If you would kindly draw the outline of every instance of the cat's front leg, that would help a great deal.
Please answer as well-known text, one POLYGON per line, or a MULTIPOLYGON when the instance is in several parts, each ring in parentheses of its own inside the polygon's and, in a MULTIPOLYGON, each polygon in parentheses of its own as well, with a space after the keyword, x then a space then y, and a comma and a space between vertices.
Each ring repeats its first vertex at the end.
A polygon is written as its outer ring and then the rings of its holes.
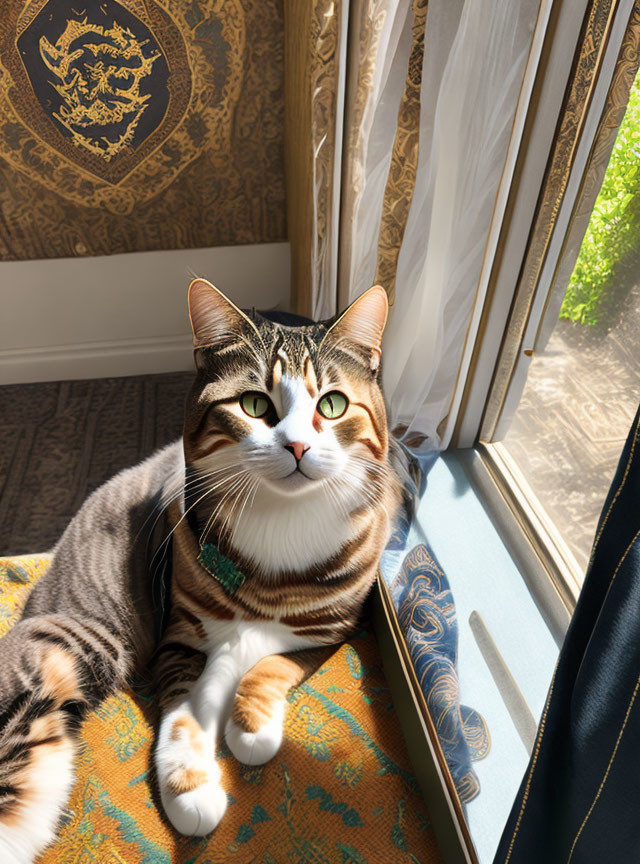
POLYGON ((187 836, 202 836, 214 830, 226 810, 227 797, 220 783, 220 771, 215 759, 215 747, 218 725, 222 707, 209 705, 205 713, 201 709, 202 682, 215 678, 216 672, 215 655, 205 662, 205 655, 184 645, 171 642, 162 646, 160 656, 159 687, 161 696, 162 712, 155 752, 155 765, 163 807, 167 816, 177 831, 187 836))
POLYGON ((209 729, 202 727, 195 715, 190 700, 184 700, 162 717, 159 731, 155 758, 162 803, 166 814, 177 831, 186 836, 203 836, 214 830, 226 810, 227 797, 220 783, 220 770, 215 760, 214 738, 209 729))
MULTIPOLYGON (((186 836, 204 836, 216 828, 226 809, 227 797, 220 783, 220 770, 215 759, 215 747, 220 736, 241 676, 264 655, 260 639, 251 638, 251 633, 241 635, 235 634, 228 640, 212 649, 197 681, 183 681, 170 705, 164 712, 161 720, 156 751, 156 766, 162 801, 167 816, 178 831, 186 836)), ((189 650, 182 646, 171 646, 172 651, 189 650)))
MULTIPOLYGON (((233 699, 242 677, 266 656, 284 651, 308 648, 310 644, 280 625, 256 622, 218 622, 214 646, 210 649, 204 668, 197 681, 180 682, 179 661, 170 659, 167 668, 173 671, 173 696, 166 704, 161 721, 156 750, 156 767, 164 809, 175 828, 182 834, 200 836, 210 833, 218 824, 226 809, 227 797, 220 784, 220 772, 215 760, 215 747, 230 711, 233 699)), ((182 647, 169 645, 169 649, 178 652, 182 647)))
POLYGON ((286 655, 270 655, 261 660, 244 675, 237 689, 230 716, 226 724, 225 737, 230 750, 239 762, 249 765, 261 765, 273 758, 281 747, 288 692, 291 688, 300 684, 321 666, 335 649, 330 646, 326 648, 311 649, 286 655))

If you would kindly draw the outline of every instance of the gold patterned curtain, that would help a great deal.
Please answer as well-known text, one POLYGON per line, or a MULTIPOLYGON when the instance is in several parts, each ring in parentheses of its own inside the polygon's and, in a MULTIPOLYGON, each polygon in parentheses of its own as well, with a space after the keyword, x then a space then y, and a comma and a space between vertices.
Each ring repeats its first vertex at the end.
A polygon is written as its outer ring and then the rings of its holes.
POLYGON ((348 5, 338 0, 285 0, 285 58, 286 74, 285 91, 287 216, 291 253, 292 308, 297 312, 317 319, 329 317, 335 313, 335 293, 337 258, 337 219, 339 192, 341 145, 337 139, 338 127, 340 64, 347 61, 341 54, 341 43, 346 25, 348 5))
POLYGON ((397 264, 415 184, 418 158, 420 115, 420 97, 428 0, 413 0, 413 15, 411 47, 405 84, 400 103, 388 177, 384 192, 377 250, 377 261, 375 282, 382 285, 387 292, 390 304, 394 303, 397 264))
POLYGON ((422 64, 421 33, 423 38, 426 3, 416 0, 414 6, 420 8, 412 28, 413 9, 410 2, 398 3, 387 0, 354 0, 351 5, 349 27, 349 76, 346 95, 341 210, 338 306, 342 309, 352 299, 367 288, 379 266, 385 277, 384 285, 392 298, 396 261, 411 198, 417 160, 416 104, 419 112, 419 82, 422 64), (375 107, 383 98, 391 107, 382 121, 375 107), (380 189, 373 189, 370 179, 374 174, 377 186, 385 181, 384 214, 380 189), (409 53, 413 54, 412 79, 408 74, 409 53), (410 46, 412 31, 415 38, 413 52, 410 46))

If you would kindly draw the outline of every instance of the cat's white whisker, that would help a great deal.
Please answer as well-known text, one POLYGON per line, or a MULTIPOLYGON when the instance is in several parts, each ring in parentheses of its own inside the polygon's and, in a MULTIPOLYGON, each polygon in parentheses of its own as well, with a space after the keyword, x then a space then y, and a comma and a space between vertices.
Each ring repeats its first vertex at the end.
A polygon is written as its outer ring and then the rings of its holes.
POLYGON ((156 524, 173 501, 183 497, 184 493, 188 491, 192 492, 200 489, 207 480, 223 471, 227 471, 229 467, 197 474, 199 476, 188 478, 185 482, 184 477, 185 471, 183 465, 179 465, 175 472, 180 474, 180 479, 173 477, 174 491, 167 490, 167 484, 165 484, 165 491, 152 511, 144 522, 134 538, 133 543, 135 544, 149 521, 155 514, 155 518, 149 530, 149 538, 153 534, 156 524))
MULTIPOLYGON (((209 488, 192 504, 188 507, 187 507, 177 523, 170 531, 166 538, 161 542, 151 561, 150 568, 154 567, 156 558, 159 552, 163 555, 166 547, 176 529, 190 512, 208 495, 213 493, 219 485, 223 484, 227 478, 224 479, 217 484, 209 488)), ((244 472, 238 472, 239 474, 244 472)))
POLYGON ((222 499, 214 510, 210 514, 204 529, 201 533, 200 538, 200 543, 205 543, 209 532, 214 523, 215 517, 222 503, 229 492, 233 492, 238 482, 239 478, 242 478, 247 472, 243 469, 235 472, 216 484, 210 491, 216 492, 220 489, 225 489, 222 499), (231 484, 230 488, 226 489, 227 484, 231 484))
POLYGON ((246 470, 242 470, 232 476, 236 478, 229 489, 225 491, 225 492, 215 509, 211 514, 203 532, 202 533, 200 539, 201 544, 205 544, 210 531, 215 524, 215 520, 218 514, 221 510, 229 496, 232 495, 242 482, 246 474, 246 470))
POLYGON ((225 539, 231 523, 234 519, 235 508, 240 504, 246 489, 251 483, 253 479, 248 474, 240 480, 238 486, 229 493, 235 495, 235 500, 233 500, 227 514, 223 519, 219 531, 219 536, 221 540, 225 539))
POLYGON ((322 482, 325 493, 336 506, 345 520, 349 520, 349 515, 346 507, 339 497, 336 491, 332 486, 330 481, 324 480, 322 482))
POLYGON ((236 526, 240 523, 243 514, 249 500, 255 498, 255 494, 260 483, 260 478, 251 478, 247 489, 244 495, 243 502, 237 517, 235 520, 236 526))

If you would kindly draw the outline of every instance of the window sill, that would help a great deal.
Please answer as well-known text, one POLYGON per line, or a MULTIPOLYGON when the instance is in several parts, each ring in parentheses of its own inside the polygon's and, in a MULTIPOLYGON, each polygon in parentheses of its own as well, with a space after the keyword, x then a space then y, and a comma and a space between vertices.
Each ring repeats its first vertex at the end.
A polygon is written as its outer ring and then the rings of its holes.
POLYGON ((584 575, 578 563, 505 447, 499 443, 481 443, 476 449, 458 451, 457 455, 507 548, 517 564, 557 642, 561 644, 579 595, 584 575))
MULTIPOLYGON (((491 738, 491 748, 486 757, 472 764, 482 787, 479 795, 465 806, 466 821, 480 864, 490 864, 533 747, 538 723, 561 643, 570 614, 546 579, 538 585, 524 569, 503 539, 504 531, 494 505, 469 475, 480 474, 479 455, 472 451, 442 453, 428 473, 426 490, 419 503, 416 520, 449 580, 456 604, 458 627, 458 674, 461 703, 477 710, 485 719, 491 738)), ((425 760, 424 745, 409 748, 415 765, 425 760)), ((386 616, 395 619, 392 607, 386 616)), ((456 857, 445 856, 447 860, 458 861, 456 857)), ((428 801, 434 798, 425 790, 428 801)))

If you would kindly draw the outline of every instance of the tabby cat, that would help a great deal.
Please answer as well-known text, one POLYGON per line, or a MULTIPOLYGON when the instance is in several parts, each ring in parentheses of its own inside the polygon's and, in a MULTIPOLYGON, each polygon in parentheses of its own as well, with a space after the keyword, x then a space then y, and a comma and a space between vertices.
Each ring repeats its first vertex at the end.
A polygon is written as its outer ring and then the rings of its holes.
POLYGON ((186 404, 184 437, 139 465, 122 472, 90 496, 56 545, 50 569, 31 593, 20 622, 0 641, 0 861, 4 864, 28 864, 52 839, 72 785, 76 731, 83 714, 153 662, 162 713, 154 752, 157 781, 166 815, 180 833, 200 836, 214 830, 228 803, 215 759, 215 741, 223 734, 236 759, 255 766, 272 758, 280 746, 287 691, 307 676, 326 648, 354 632, 399 504, 400 486, 393 468, 379 373, 381 339, 387 315, 386 292, 377 286, 365 293, 335 322, 286 326, 273 315, 242 312, 204 279, 190 284, 189 301, 197 374, 186 404), (155 564, 168 544, 172 546, 172 575, 168 597, 158 591, 157 567, 149 567, 146 541, 159 514, 168 514, 164 542, 155 549, 155 564), (156 648, 155 626, 162 611, 165 615, 161 641, 156 648))

